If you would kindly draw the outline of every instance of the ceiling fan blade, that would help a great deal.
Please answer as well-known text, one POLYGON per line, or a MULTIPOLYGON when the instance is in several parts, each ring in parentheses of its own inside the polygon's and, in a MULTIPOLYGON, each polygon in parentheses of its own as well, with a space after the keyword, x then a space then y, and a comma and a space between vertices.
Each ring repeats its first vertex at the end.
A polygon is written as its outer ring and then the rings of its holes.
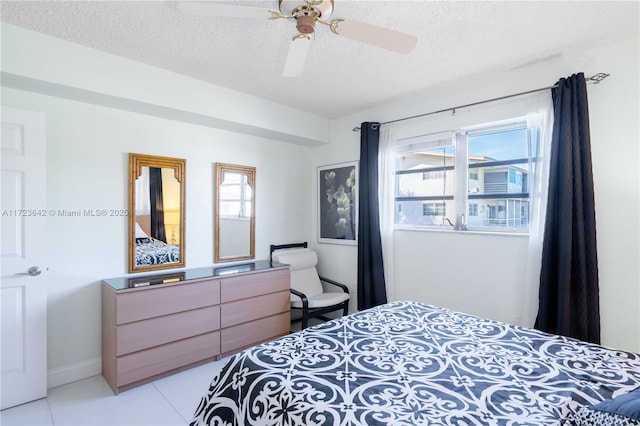
POLYGON ((208 2, 179 1, 178 4, 178 9, 183 13, 192 15, 207 16, 230 17, 245 18, 266 19, 271 17, 271 12, 267 9, 256 7, 208 2))
POLYGON ((284 67, 283 76, 288 77, 292 77, 300 75, 303 72, 311 43, 311 39, 307 36, 299 37, 300 36, 293 38, 289 45, 287 56, 284 67))
POLYGON ((345 20, 338 23, 335 32, 342 36, 361 42, 402 54, 408 53, 413 50, 417 42, 416 37, 393 30, 380 27, 357 21, 345 20))

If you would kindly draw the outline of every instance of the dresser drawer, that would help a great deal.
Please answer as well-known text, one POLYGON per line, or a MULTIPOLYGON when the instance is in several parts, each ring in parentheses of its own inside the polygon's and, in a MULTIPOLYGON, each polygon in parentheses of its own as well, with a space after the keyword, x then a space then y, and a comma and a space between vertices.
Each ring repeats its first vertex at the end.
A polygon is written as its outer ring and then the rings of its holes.
POLYGON ((290 310, 290 292, 287 290, 278 292, 226 303, 221 306, 221 327, 225 328, 235 325, 288 311, 290 310))
POLYGON ((175 285, 166 287, 148 288, 142 290, 116 294, 116 324, 122 324, 199 308, 219 304, 220 299, 219 280, 209 280, 193 283, 175 285))
POLYGON ((254 296, 282 291, 284 290, 289 291, 290 287, 290 273, 288 268, 257 274, 249 274, 241 276, 224 278, 221 284, 221 302, 228 302, 246 298, 249 295, 254 296))
POLYGON ((287 312, 264 318, 254 322, 250 322, 238 325, 221 330, 221 353, 225 354, 251 346, 289 333, 290 327, 290 315, 288 311, 287 312))
POLYGON ((116 352, 118 356, 161 345, 216 330, 220 329, 220 307, 218 305, 198 309, 120 325, 118 327, 116 335, 116 352))
POLYGON ((121 386, 141 380, 215 356, 220 353, 220 332, 212 332, 131 354, 117 358, 117 384, 121 386))

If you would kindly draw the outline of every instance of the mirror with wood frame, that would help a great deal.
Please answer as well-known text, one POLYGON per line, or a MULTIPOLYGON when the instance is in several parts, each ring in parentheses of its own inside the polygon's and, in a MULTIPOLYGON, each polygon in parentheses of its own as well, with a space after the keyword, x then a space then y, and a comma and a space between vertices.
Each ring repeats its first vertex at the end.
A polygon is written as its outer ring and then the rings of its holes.
POLYGON ((149 271, 182 267, 185 265, 185 176, 186 160, 173 158, 130 153, 129 158, 129 272, 149 271))
POLYGON ((216 163, 215 231, 215 262, 228 262, 255 258, 255 191, 256 167, 222 163, 216 163))

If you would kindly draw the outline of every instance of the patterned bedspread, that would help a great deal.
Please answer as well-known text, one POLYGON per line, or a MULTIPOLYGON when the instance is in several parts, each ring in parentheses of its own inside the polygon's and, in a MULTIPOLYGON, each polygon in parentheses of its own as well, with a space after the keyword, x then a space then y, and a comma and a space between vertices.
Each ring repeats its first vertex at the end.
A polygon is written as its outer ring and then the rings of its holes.
POLYGON ((252 348, 231 357, 215 379, 197 409, 191 425, 412 425, 557 425, 584 405, 598 402, 640 387, 640 354, 625 352, 456 312, 417 302, 395 302, 347 316, 252 348))
POLYGON ((151 265, 162 264, 172 262, 178 262, 180 259, 179 247, 175 245, 171 245, 155 239, 150 238, 146 238, 141 242, 136 241, 135 252, 136 266, 145 265, 151 265))

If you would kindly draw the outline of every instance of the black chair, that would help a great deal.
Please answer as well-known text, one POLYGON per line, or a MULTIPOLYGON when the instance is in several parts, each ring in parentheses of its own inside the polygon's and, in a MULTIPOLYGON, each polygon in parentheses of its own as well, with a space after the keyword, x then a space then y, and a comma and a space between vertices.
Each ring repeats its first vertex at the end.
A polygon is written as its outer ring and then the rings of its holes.
POLYGON ((307 247, 307 242, 291 244, 275 245, 270 245, 270 255, 271 261, 290 265, 291 283, 291 310, 301 310, 302 329, 306 329, 310 318, 318 318, 324 321, 331 320, 323 315, 331 312, 342 310, 344 315, 348 315, 349 295, 348 286, 329 279, 319 276, 316 269, 318 260, 315 252, 307 247), (322 282, 341 288, 341 292, 324 292, 322 282))

